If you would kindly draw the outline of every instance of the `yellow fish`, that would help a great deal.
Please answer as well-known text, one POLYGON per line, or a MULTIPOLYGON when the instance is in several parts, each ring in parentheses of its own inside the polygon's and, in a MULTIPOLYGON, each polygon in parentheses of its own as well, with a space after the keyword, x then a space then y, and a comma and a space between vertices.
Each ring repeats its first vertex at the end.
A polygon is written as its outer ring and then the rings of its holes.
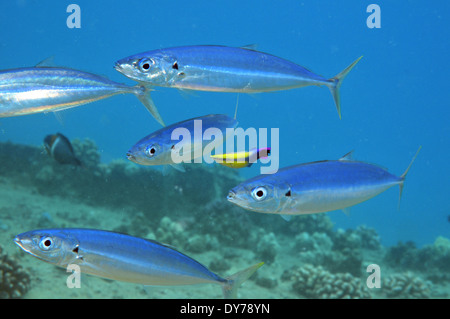
POLYGON ((270 153, 270 148, 266 148, 256 149, 257 148, 248 151, 233 153, 211 155, 211 159, 212 158, 218 163, 225 166, 238 169, 245 167, 250 167, 254 162, 260 158, 266 158, 270 153), (251 163, 251 159, 253 160, 251 163))

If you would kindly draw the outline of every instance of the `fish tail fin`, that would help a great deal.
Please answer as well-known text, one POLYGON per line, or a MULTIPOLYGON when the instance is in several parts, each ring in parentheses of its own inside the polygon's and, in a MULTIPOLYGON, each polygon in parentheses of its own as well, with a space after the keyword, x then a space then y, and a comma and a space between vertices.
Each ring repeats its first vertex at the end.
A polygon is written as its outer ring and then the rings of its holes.
POLYGON ((136 87, 139 89, 139 93, 136 94, 137 97, 141 102, 147 109, 156 120, 163 126, 165 126, 165 124, 161 116, 160 115, 158 110, 151 97, 150 92, 152 91, 151 87, 147 86, 137 85, 136 87))
POLYGON ((223 294, 225 299, 237 299, 237 290, 243 282, 244 282, 253 275, 256 271, 258 269, 265 263, 261 262, 248 268, 238 272, 226 278, 226 282, 222 288, 223 294))
POLYGON ((339 90, 343 80, 347 75, 359 61, 364 56, 362 56, 357 59, 345 69, 334 77, 328 80, 328 87, 333 97, 338 113, 340 120, 341 118, 341 114, 340 95, 339 90))
POLYGON ((401 181, 399 185, 399 200, 398 209, 400 206, 400 202, 402 195, 404 184, 404 183, 406 176, 419 153, 422 148, 422 146, 419 146, 419 147, 415 154, 410 163, 404 172, 400 177, 401 179, 401 181))

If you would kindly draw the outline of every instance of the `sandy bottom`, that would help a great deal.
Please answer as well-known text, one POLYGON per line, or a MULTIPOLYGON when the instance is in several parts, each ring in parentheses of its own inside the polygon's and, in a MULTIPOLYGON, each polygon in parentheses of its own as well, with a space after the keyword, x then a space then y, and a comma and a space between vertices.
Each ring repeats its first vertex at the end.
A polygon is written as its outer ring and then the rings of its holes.
MULTIPOLYGON (((9 180, 0 178, 0 244, 6 253, 19 261, 22 266, 31 276, 31 286, 24 298, 38 299, 67 298, 146 298, 156 299, 223 298, 222 291, 220 285, 208 284, 185 286, 158 287, 133 284, 108 280, 83 274, 81 276, 81 288, 68 288, 67 283, 70 274, 64 269, 41 261, 24 252, 14 243, 13 238, 20 233, 35 229, 46 228, 75 227, 113 230, 121 225, 129 217, 122 210, 118 211, 97 207, 90 206, 58 197, 48 197, 38 194, 34 189, 14 184, 9 180)), ((280 280, 284 271, 298 264, 298 260, 287 250, 279 252, 274 262, 270 264, 266 264, 257 271, 256 276, 277 279, 277 286, 273 288, 266 288, 256 284, 254 276, 244 283, 239 290, 238 298, 273 299, 296 299, 301 297, 292 290, 292 283, 280 280)), ((229 247, 236 252, 235 257, 231 257, 226 261, 233 266, 225 273, 217 273, 224 278, 262 260, 255 260, 254 251, 229 247)), ((209 251, 204 253, 189 253, 188 255, 207 266, 212 260, 223 258, 218 251, 209 251)), ((438 286, 436 297, 448 298, 450 287, 449 283, 438 286)), ((282 236, 277 236, 281 250, 289 245, 289 238, 282 236)), ((375 254, 364 258, 369 263, 373 260, 379 260, 383 256, 375 254)), ((372 298, 384 297, 379 294, 372 294, 372 298)))
MULTIPOLYGON (((2 229, 0 233, 0 244, 8 255, 13 256, 31 276, 31 287, 24 298, 151 298, 155 299, 168 298, 223 298, 221 285, 209 284, 164 287, 146 286, 108 280, 84 274, 81 275, 81 288, 68 288, 66 283, 70 274, 64 269, 41 261, 25 253, 14 243, 13 238, 18 234, 30 230, 42 228, 71 227, 93 228, 107 230, 111 230, 119 226, 124 217, 123 212, 87 206, 57 197, 45 197, 28 188, 16 185, 7 180, 0 180, 0 221, 2 229)), ((239 298, 299 298, 291 291, 288 283, 280 282, 276 289, 263 288, 250 279, 242 285, 239 291, 239 298)), ((232 267, 227 273, 218 275, 226 276, 248 267, 259 261, 253 259, 253 252, 244 250, 239 250, 239 258, 233 258, 232 267)), ((267 277, 272 277, 274 273, 282 273, 284 269, 281 264, 275 262, 269 266, 265 265, 259 269, 258 273, 267 277)), ((189 254, 189 256, 206 265, 211 260, 220 256, 215 251, 198 254, 189 254)))

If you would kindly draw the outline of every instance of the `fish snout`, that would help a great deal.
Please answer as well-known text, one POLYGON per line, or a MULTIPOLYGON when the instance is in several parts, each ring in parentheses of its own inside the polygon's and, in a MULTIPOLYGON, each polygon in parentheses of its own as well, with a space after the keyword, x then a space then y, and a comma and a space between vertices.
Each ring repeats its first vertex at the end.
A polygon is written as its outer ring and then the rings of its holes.
POLYGON ((233 201, 235 199, 236 193, 232 190, 230 190, 227 196, 227 200, 229 201, 233 201))
POLYGON ((116 62, 114 66, 114 69, 120 72, 122 69, 122 67, 120 63, 118 62, 116 62))
POLYGON ((26 250, 26 248, 30 246, 31 242, 32 241, 26 238, 22 238, 19 236, 15 236, 14 241, 18 246, 25 250, 26 250))
POLYGON ((130 152, 127 152, 126 155, 127 159, 131 161, 135 162, 136 160, 135 156, 130 152))

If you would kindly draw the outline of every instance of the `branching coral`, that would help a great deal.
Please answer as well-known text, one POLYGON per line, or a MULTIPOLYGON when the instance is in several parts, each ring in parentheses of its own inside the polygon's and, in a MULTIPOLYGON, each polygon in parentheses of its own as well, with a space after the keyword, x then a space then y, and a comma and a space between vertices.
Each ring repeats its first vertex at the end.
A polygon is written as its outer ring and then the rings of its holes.
POLYGON ((5 254, 2 253, 2 249, 0 246, 0 299, 19 298, 26 294, 29 288, 30 282, 30 278, 28 274, 22 270, 21 266, 17 264, 17 262, 10 258, 5 254))
POLYGON ((291 281, 293 290, 299 294, 307 298, 326 299, 354 299, 369 298, 371 297, 367 288, 362 285, 363 281, 347 273, 345 274, 341 273, 333 274, 319 266, 305 265, 303 266, 285 271, 281 279, 285 281, 291 281))
POLYGON ((431 294, 431 289, 432 287, 431 282, 423 280, 423 279, 409 272, 404 273, 392 275, 387 277, 383 283, 381 287, 383 292, 386 296, 390 298, 413 299, 421 299, 430 298, 431 294))

